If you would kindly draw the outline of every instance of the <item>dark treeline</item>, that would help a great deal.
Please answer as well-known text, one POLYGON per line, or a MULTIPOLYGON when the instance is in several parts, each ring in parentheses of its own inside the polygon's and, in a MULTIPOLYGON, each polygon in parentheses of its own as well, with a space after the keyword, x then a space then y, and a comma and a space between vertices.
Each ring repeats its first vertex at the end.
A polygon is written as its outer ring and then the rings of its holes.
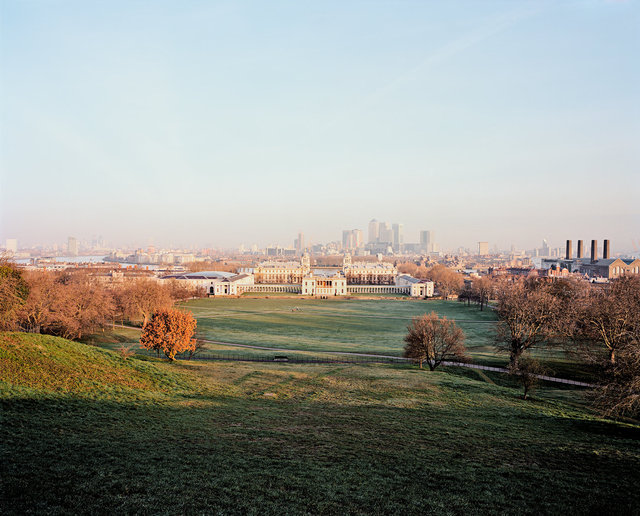
POLYGON ((175 282, 159 282, 149 279, 142 279, 118 282, 105 281, 85 270, 79 269, 59 272, 37 271, 21 271, 6 260, 0 264, 0 329, 24 331, 54 335, 70 339, 78 339, 101 330, 117 321, 144 325, 155 311, 171 308, 175 302, 195 297, 202 297, 203 292, 175 282))

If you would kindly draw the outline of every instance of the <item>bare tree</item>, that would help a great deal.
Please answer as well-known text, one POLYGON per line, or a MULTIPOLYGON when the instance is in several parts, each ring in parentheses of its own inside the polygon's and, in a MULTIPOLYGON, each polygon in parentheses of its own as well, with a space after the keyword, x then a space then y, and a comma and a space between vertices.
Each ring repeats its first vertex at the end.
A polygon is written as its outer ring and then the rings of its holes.
POLYGON ((429 314, 413 318, 412 322, 408 327, 408 332, 405 338, 404 356, 418 361, 421 369, 425 360, 432 371, 444 361, 452 359, 463 360, 467 359, 463 332, 455 323, 445 317, 439 318, 435 311, 429 314))
POLYGON ((480 306, 481 312, 487 304, 493 295, 495 288, 495 283, 488 277, 479 277, 481 278, 474 279, 472 283, 472 297, 480 306))
POLYGON ((527 399, 529 394, 535 390, 539 381, 539 376, 544 375, 546 371, 544 369, 538 361, 530 357, 521 357, 516 364, 511 366, 509 369, 509 373, 517 379, 524 389, 523 399, 527 399))
POLYGON ((591 293, 581 311, 576 314, 577 325, 573 333, 581 340, 598 344, 606 349, 610 364, 615 364, 618 350, 637 341, 640 328, 640 277, 633 276, 619 278, 611 283, 610 289, 592 289, 591 293))
POLYGON ((511 367, 517 367, 518 360, 522 354, 550 338, 553 334, 555 317, 557 317, 559 303, 557 299, 548 292, 543 284, 537 281, 519 281, 512 283, 504 283, 498 293, 498 314, 500 319, 497 330, 497 345, 498 349, 509 353, 511 367))
POLYGON ((634 341, 619 348, 616 363, 606 369, 599 387, 594 392, 594 401, 607 415, 640 417, 640 341, 637 337, 634 341))

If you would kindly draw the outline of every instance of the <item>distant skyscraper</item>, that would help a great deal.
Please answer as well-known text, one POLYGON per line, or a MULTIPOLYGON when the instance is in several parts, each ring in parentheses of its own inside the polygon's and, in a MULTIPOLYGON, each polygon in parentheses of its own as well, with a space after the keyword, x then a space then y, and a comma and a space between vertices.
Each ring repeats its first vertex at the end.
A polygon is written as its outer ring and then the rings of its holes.
POLYGON ((351 230, 343 230, 342 235, 342 247, 345 251, 352 248, 352 234, 351 230))
POLYGON ((353 250, 362 247, 363 241, 362 231, 357 229, 352 230, 343 230, 342 237, 342 246, 343 250, 353 250))
POLYGON ((388 223, 384 222, 379 222, 379 229, 378 242, 382 243, 386 243, 391 245, 393 242, 393 231, 391 227, 388 223))
POLYGON ((543 239, 541 251, 541 256, 550 256, 550 248, 546 239, 543 239))
POLYGON ((478 255, 481 256, 485 256, 489 254, 489 246, 488 242, 478 242, 478 255))
POLYGON ((421 247, 422 247, 427 251, 431 251, 432 237, 432 232, 429 230, 424 230, 420 231, 420 241, 421 247))
POLYGON ((6 239, 6 248, 7 252, 14 255, 17 254, 18 246, 17 239, 6 239))
POLYGON ((359 248, 363 247, 364 244, 363 239, 363 231, 358 229, 354 230, 351 231, 354 233, 355 244, 355 248, 359 248))
POLYGON ((392 225, 393 241, 393 247, 394 251, 400 251, 402 246, 404 242, 403 228, 403 224, 395 223, 392 225))
POLYGON ((368 228, 368 243, 375 243, 379 241, 380 224, 376 219, 372 219, 369 223, 368 228))
POLYGON ((301 256, 304 251, 304 236, 302 232, 300 232, 295 240, 294 245, 297 254, 301 256))
POLYGON ((77 256, 78 254, 78 246, 77 239, 73 237, 68 237, 67 250, 68 254, 71 256, 77 256))

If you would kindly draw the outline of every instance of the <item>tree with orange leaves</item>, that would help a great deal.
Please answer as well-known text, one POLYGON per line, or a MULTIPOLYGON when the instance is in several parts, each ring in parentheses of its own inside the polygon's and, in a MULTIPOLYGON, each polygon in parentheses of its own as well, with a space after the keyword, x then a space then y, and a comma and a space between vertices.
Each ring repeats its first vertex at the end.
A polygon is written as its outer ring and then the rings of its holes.
POLYGON ((191 313, 178 310, 169 309, 171 310, 162 310, 155 312, 143 328, 140 340, 141 344, 144 348, 163 352, 169 360, 173 361, 177 353, 195 350, 195 341, 194 337, 196 326, 196 321, 191 313))

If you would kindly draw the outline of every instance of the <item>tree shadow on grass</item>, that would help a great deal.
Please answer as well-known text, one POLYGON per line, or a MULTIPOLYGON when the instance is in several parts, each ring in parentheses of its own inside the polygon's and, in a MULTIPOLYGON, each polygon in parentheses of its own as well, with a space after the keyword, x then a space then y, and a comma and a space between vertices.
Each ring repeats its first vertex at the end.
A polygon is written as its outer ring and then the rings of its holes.
MULTIPOLYGON (((63 513, 147 512, 162 513, 226 512, 231 514, 308 513, 424 513, 426 506, 437 512, 520 512, 524 506, 544 512, 589 512, 607 505, 624 511, 640 503, 633 478, 639 464, 628 439, 639 435, 609 433, 601 455, 584 454, 595 433, 605 433, 606 422, 583 421, 567 433, 567 422, 528 412, 520 419, 516 408, 429 406, 411 410, 380 405, 348 406, 340 403, 300 402, 193 395, 173 398, 170 403, 93 401, 74 398, 47 399, 15 398, 3 402, 2 450, 4 491, 3 514, 34 512, 63 513), (194 406, 181 406, 180 400, 201 402, 194 406), (589 472, 575 481, 575 471, 589 472), (513 492, 519 495, 505 498, 504 492, 513 492)), ((470 381, 466 392, 477 392, 470 381)))

